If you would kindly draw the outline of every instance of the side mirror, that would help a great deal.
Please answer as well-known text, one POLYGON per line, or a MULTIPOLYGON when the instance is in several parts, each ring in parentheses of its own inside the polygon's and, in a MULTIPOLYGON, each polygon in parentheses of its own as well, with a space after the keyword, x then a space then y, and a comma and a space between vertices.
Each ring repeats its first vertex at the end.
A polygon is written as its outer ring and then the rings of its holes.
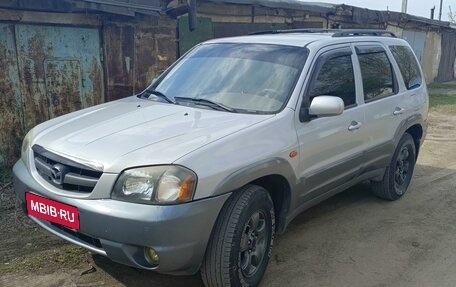
POLYGON ((342 114, 344 110, 344 103, 342 99, 338 97, 332 96, 318 96, 312 99, 309 109, 309 116, 319 116, 321 117, 334 116, 342 114))

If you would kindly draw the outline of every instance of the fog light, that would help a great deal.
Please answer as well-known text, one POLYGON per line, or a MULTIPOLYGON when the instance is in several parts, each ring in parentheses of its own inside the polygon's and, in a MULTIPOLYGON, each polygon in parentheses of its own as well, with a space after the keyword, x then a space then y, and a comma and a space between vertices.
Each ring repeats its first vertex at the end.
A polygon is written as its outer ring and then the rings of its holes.
POLYGON ((146 247, 145 250, 145 257, 148 262, 153 265, 158 265, 160 260, 158 253, 152 248, 148 247, 146 247))

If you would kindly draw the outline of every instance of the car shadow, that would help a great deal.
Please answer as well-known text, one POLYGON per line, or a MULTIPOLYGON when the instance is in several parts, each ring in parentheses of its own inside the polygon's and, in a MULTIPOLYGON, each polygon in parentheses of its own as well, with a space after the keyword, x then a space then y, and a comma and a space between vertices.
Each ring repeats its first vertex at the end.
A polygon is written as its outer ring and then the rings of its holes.
MULTIPOLYGON (((350 220, 359 216, 365 216, 369 210, 391 208, 391 202, 378 198, 372 194, 369 182, 363 182, 332 197, 298 215, 289 225, 285 233, 281 235, 277 236, 274 249, 271 260, 275 260, 275 257, 280 250, 281 246, 291 245, 296 244, 296 236, 301 236, 303 232, 308 231, 314 228, 314 223, 319 224, 325 222, 345 220, 344 217, 351 213, 350 220)), ((105 257, 93 254, 92 256, 95 264, 114 278, 126 286, 136 286, 140 287, 145 286, 184 286, 188 287, 203 286, 199 273, 192 276, 173 276, 160 274, 150 271, 142 270, 115 263, 105 257)), ((438 180, 440 175, 442 178, 449 177, 445 174, 455 175, 456 171, 426 166, 417 165, 414 177, 409 191, 410 193, 419 192, 420 186, 423 185, 431 179, 438 180)))
POLYGON ((96 266, 126 286, 143 287, 157 286, 170 287, 191 287, 204 286, 199 273, 192 276, 175 276, 160 274, 152 271, 144 270, 126 266, 112 261, 104 256, 93 254, 92 257, 96 266))
MULTIPOLYGON (((152 271, 142 270, 116 263, 103 256, 93 254, 92 258, 97 267, 101 269, 126 286, 145 287, 153 286, 174 287, 189 287, 204 286, 199 273, 192 276, 175 276, 160 274, 152 271)), ((360 184, 345 191, 325 201, 301 214, 293 220, 286 231, 285 235, 291 235, 299 230, 301 226, 305 225, 313 219, 334 212, 339 209, 348 208, 352 205, 361 202, 380 202, 383 201, 371 195, 369 191, 370 187, 366 184, 360 184)), ((284 242, 281 244, 286 244, 286 241, 293 240, 292 236, 281 236, 277 239, 284 242)))

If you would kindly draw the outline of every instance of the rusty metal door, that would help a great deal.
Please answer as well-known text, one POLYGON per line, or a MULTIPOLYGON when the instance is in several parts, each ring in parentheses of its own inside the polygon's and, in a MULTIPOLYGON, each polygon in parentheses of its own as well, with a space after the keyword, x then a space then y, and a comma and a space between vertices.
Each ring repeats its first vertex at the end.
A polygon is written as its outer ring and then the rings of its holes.
POLYGON ((11 165, 19 156, 21 140, 24 134, 22 101, 21 97, 19 81, 19 75, 14 35, 14 26, 9 24, 0 24, 0 166, 4 164, 11 165))
POLYGON ((48 119, 83 108, 98 104, 104 101, 104 89, 102 59, 99 30, 95 28, 89 28, 54 26, 16 24, 0 23, 0 165, 12 165, 19 156, 21 142, 24 135, 30 128, 48 119))
POLYGON ((22 88, 25 112, 25 130, 29 129, 35 125, 51 118, 103 102, 104 98, 103 75, 101 54, 100 37, 98 29, 90 28, 32 25, 25 25, 21 24, 15 26, 16 41, 18 57, 20 80, 22 88))

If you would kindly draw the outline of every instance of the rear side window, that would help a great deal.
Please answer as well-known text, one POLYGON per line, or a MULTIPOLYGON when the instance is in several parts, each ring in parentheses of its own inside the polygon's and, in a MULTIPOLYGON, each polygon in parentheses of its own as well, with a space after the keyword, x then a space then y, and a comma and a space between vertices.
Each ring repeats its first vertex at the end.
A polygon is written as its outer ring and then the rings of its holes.
POLYGON ((394 75, 391 64, 384 49, 376 46, 374 47, 358 47, 356 48, 360 64, 362 76, 364 92, 364 98, 366 102, 392 95, 396 92, 394 75))
POLYGON ((354 75, 353 67, 351 57, 349 54, 328 59, 322 66, 310 91, 310 100, 316 96, 325 95, 340 97, 344 102, 346 108, 356 104, 356 95, 354 75))
POLYGON ((406 88, 409 90, 419 87, 422 83, 422 79, 419 66, 413 53, 408 47, 404 46, 391 46, 390 49, 398 65, 404 81, 406 88))

